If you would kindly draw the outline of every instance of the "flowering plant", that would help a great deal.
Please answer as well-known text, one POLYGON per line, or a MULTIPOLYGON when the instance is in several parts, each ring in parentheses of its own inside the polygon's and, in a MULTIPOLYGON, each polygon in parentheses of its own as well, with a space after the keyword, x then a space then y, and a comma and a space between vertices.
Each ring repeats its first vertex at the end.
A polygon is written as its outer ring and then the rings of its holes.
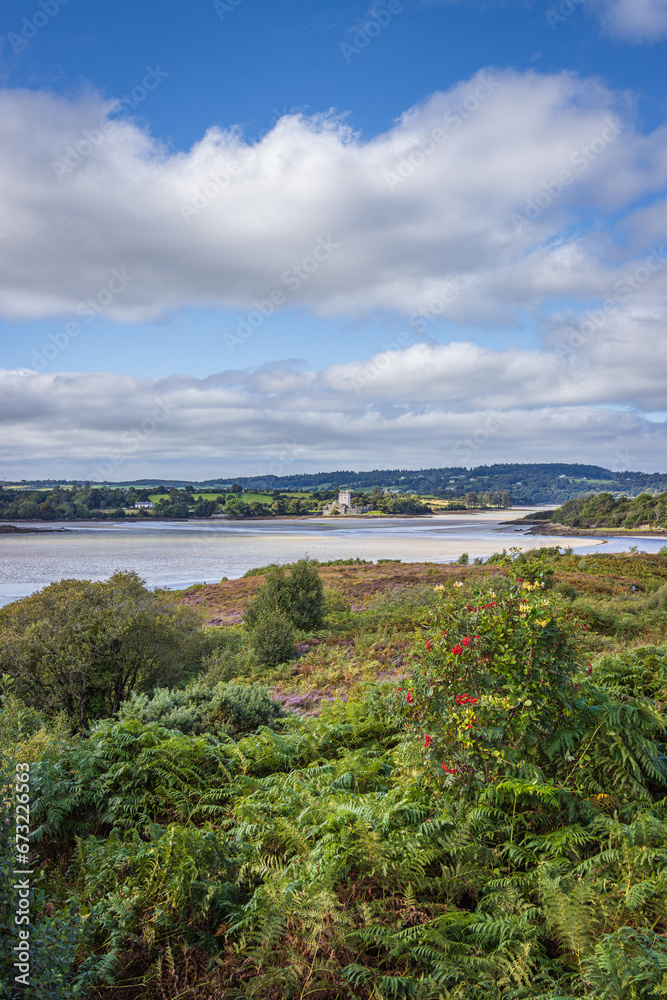
POLYGON ((562 721, 574 696, 570 677, 576 665, 576 649, 573 638, 574 631, 565 618, 562 602, 537 584, 516 577, 507 594, 499 596, 478 585, 473 585, 466 599, 457 590, 438 590, 439 603, 421 628, 413 648, 408 702, 403 701, 401 711, 407 724, 429 734, 424 740, 424 751, 429 751, 434 762, 447 759, 447 773, 470 778, 476 774, 488 781, 491 770, 504 761, 510 767, 535 757, 544 741, 562 721))

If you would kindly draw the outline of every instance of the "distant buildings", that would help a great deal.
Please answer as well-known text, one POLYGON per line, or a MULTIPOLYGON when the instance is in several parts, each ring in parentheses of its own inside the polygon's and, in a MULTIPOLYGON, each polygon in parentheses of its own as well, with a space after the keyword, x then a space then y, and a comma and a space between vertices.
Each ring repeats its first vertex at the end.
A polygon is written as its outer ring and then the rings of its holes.
POLYGON ((333 501, 323 507, 322 513, 326 516, 336 514, 351 514, 355 515, 365 513, 372 509, 372 505, 356 506, 352 505, 351 496, 351 491, 347 490, 343 490, 339 492, 338 501, 333 501))
POLYGON ((134 505, 134 509, 153 509, 154 505, 152 501, 148 500, 149 501, 136 501, 134 505))

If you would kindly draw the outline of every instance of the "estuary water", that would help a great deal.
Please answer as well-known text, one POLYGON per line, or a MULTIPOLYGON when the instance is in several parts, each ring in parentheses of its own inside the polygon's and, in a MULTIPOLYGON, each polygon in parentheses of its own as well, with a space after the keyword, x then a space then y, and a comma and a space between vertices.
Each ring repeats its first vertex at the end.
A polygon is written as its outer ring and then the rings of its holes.
POLYGON ((332 518, 276 519, 261 521, 144 521, 133 523, 49 522, 48 527, 67 531, 0 535, 0 606, 27 595, 55 581, 67 578, 102 580, 119 570, 135 570, 150 587, 182 588, 197 583, 211 583, 241 577, 248 569, 273 563, 289 563, 306 555, 321 560, 355 557, 368 560, 390 558, 408 561, 453 562, 465 551, 472 558, 485 557, 516 544, 525 550, 545 545, 571 546, 583 554, 604 548, 608 551, 626 551, 634 544, 642 551, 657 551, 667 540, 658 538, 616 537, 608 539, 578 537, 526 536, 527 529, 502 523, 539 508, 522 508, 512 511, 441 515, 418 518, 336 519, 332 518))

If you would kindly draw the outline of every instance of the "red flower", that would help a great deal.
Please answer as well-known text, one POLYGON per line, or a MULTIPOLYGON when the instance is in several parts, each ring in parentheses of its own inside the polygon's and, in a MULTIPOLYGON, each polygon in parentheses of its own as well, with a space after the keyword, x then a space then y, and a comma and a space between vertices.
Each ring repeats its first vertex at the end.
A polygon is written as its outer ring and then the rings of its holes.
POLYGON ((593 669, 592 665, 589 665, 588 670, 588 674, 591 675, 593 674, 593 669))
POLYGON ((414 701, 412 694, 409 691, 406 696, 406 700, 407 702, 412 704, 414 701))
POLYGON ((432 737, 429 735, 425 735, 424 740, 424 747, 427 748, 429 747, 432 741, 432 737))
POLYGON ((467 646, 471 644, 472 640, 471 636, 466 636, 462 641, 462 646, 467 646))
POLYGON ((431 643, 428 639, 426 642, 426 648, 429 653, 431 650, 431 643))
POLYGON ((459 644, 458 644, 453 647, 452 646, 451 652, 456 655, 460 655, 463 653, 463 649, 461 645, 459 644))
POLYGON ((445 772, 453 775, 457 773, 455 768, 450 768, 446 763, 442 762, 441 765, 445 772))
POLYGON ((468 695, 463 694, 456 696, 456 702, 460 705, 474 705, 478 703, 479 699, 468 696, 468 695))

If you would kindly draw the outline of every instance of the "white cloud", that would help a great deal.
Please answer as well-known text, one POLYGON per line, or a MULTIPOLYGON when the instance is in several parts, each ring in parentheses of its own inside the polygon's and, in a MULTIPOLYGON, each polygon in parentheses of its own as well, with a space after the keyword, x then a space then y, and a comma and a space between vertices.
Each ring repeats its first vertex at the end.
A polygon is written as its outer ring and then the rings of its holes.
POLYGON ((667 426, 657 415, 664 406, 667 352, 656 349, 656 337, 663 337, 667 315, 625 305, 608 318, 608 325, 584 336, 568 353, 556 350, 556 344, 567 344, 572 326, 553 324, 550 350, 489 351, 470 343, 413 345, 403 350, 383 353, 358 364, 334 365, 320 372, 299 370, 285 365, 270 365, 253 372, 227 371, 203 380, 182 376, 153 381, 129 376, 0 372, 3 470, 11 478, 46 475, 115 480, 143 476, 281 475, 290 470, 467 465, 501 461, 587 461, 614 468, 631 467, 666 471, 667 426))
POLYGON ((667 0, 597 0, 597 5, 602 19, 603 25, 607 32, 623 40, 635 43, 650 43, 659 41, 667 37, 667 0))
MULTIPOLYGON (((8 235, 1 248, 0 312, 10 318, 76 314, 91 308, 119 320, 135 321, 183 306, 210 305, 244 310, 275 292, 279 305, 302 305, 324 315, 360 315, 379 308, 423 313, 441 301, 443 315, 459 323, 512 323, 519 310, 537 311, 547 297, 590 298, 606 294, 616 275, 609 234, 590 229, 590 214, 625 213, 635 199, 660 189, 667 176, 664 131, 646 137, 633 128, 630 99, 596 82, 565 73, 550 75, 483 72, 405 113, 387 133, 364 141, 336 117, 286 115, 253 147, 235 130, 212 129, 189 152, 170 152, 130 121, 114 118, 112 105, 92 96, 75 102, 37 92, 0 92, 0 229, 8 235), (115 269, 129 275, 126 285, 108 297, 115 269), (557 180, 567 170, 567 184, 557 180)), ((646 252, 639 221, 632 253, 646 252)))

